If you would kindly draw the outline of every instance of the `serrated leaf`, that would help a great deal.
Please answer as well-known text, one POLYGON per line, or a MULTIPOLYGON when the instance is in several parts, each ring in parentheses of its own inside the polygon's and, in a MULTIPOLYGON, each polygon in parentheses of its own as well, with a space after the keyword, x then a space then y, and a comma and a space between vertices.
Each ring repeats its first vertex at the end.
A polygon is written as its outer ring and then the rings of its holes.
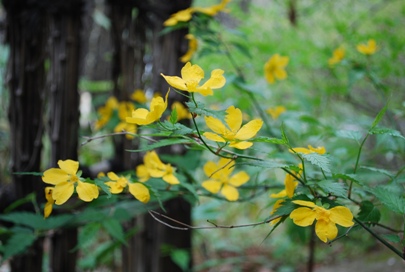
POLYGON ((293 203, 290 201, 286 201, 288 200, 284 201, 280 207, 278 207, 276 211, 271 215, 274 216, 282 216, 289 215, 293 210, 297 208, 297 206, 293 203))
POLYGON ((336 132, 336 136, 342 138, 352 139, 357 141, 358 143, 363 137, 363 133, 359 131, 351 130, 339 130, 337 131, 336 132))
POLYGON ((332 178, 337 179, 349 180, 358 184, 362 184, 358 179, 357 181, 357 176, 354 174, 333 174, 332 178))
POLYGON ((254 142, 262 142, 266 143, 279 144, 284 145, 286 144, 285 140, 276 138, 260 136, 261 137, 257 137, 249 141, 254 142))
POLYGON ((405 213, 405 200, 403 196, 388 188, 384 186, 377 186, 376 188, 372 189, 370 189, 370 192, 376 196, 380 201, 392 211, 402 215, 405 213))
POLYGON ((385 175, 391 178, 393 178, 395 175, 388 171, 384 169, 377 168, 364 166, 361 166, 362 169, 366 169, 371 171, 380 173, 385 175))
POLYGON ((405 137, 398 131, 393 129, 383 128, 378 128, 376 127, 369 130, 369 134, 381 134, 388 135, 405 139, 405 137))
POLYGON ((95 179, 94 182, 98 187, 100 187, 107 195, 109 199, 111 197, 111 193, 110 188, 108 185, 106 185, 104 180, 100 179, 95 179))
POLYGON ((174 109, 171 111, 170 120, 169 118, 170 123, 175 124, 177 122, 178 116, 176 108, 172 108, 174 109))
POLYGON ((326 155, 321 155, 317 153, 310 153, 308 154, 302 154, 302 157, 306 160, 310 162, 312 164, 321 168, 324 172, 328 172, 329 173, 331 172, 330 168, 330 164, 329 160, 326 155))
POLYGON ((193 143, 193 142, 187 139, 181 138, 171 138, 167 139, 164 139, 152 144, 148 145, 147 146, 140 149, 134 150, 128 150, 126 151, 133 152, 140 152, 147 151, 162 147, 167 146, 178 144, 180 144, 193 143))
POLYGON ((0 220, 2 220, 25 226, 30 227, 33 229, 42 229, 44 226, 45 220, 42 215, 32 213, 28 212, 14 212, 8 214, 0 215, 0 220))
POLYGON ((378 223, 381 217, 381 215, 380 211, 376 208, 372 202, 368 201, 362 201, 360 205, 360 211, 358 215, 358 219, 366 223, 378 223))
POLYGON ((82 227, 80 229, 78 236, 78 242, 77 244, 73 250, 83 249, 91 245, 92 242, 95 241, 97 236, 99 236, 99 231, 101 228, 101 224, 98 222, 93 222, 86 224, 82 227))
POLYGON ((285 143, 288 144, 289 142, 289 141, 285 132, 284 124, 282 124, 281 127, 282 138, 285 143))
POLYGON ((7 241, 4 247, 4 254, 2 259, 5 260, 20 253, 24 252, 27 248, 33 244, 37 237, 35 236, 33 232, 25 231, 27 232, 19 232, 12 235, 7 241))
POLYGON ((110 235, 119 241, 124 244, 126 244, 124 231, 123 230, 122 226, 118 220, 111 218, 109 218, 102 221, 101 221, 104 228, 110 235))
POLYGON ((206 116, 210 116, 214 117, 218 119, 222 119, 224 115, 224 111, 218 111, 207 109, 203 103, 199 102, 197 102, 197 106, 193 103, 195 102, 187 102, 184 104, 186 104, 189 110, 189 112, 194 113, 198 115, 206 116))
POLYGON ((194 133, 194 130, 180 123, 176 123, 175 125, 174 123, 174 129, 172 130, 174 134, 179 135, 185 135, 194 133))
POLYGON ((347 188, 345 183, 333 181, 334 180, 321 180, 323 181, 316 182, 312 185, 317 186, 326 193, 329 194, 340 197, 345 198, 347 197, 347 188))

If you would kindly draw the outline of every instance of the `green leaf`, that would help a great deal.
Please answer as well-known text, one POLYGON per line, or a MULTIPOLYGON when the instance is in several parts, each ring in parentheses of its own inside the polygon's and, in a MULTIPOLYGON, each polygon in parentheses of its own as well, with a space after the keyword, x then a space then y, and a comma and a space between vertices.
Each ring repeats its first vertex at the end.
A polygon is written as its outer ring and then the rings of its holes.
POLYGON ((351 130, 339 130, 337 131, 336 132, 336 136, 341 138, 345 138, 355 140, 358 142, 363 138, 363 133, 359 131, 351 130))
POLYGON ((259 136, 261 137, 257 137, 249 141, 254 142, 262 142, 267 143, 278 144, 285 145, 286 144, 285 139, 281 139, 269 137, 259 136))
POLYGON ((347 188, 345 183, 341 182, 337 182, 333 180, 321 180, 323 181, 315 182, 311 185, 319 187, 322 190, 328 194, 329 194, 340 197, 345 198, 347 197, 347 188))
POLYGON ((171 111, 170 120, 169 118, 170 122, 170 123, 175 124, 177 122, 178 116, 176 108, 175 108, 171 111))
POLYGON ((110 235, 119 241, 123 244, 126 244, 124 231, 123 230, 122 226, 118 220, 112 218, 108 218, 106 219, 101 221, 101 222, 103 226, 107 231, 110 235))
POLYGON ((79 249, 84 249, 89 246, 95 241, 97 236, 99 236, 99 231, 101 228, 101 224, 98 222, 93 222, 86 224, 82 227, 80 229, 78 236, 78 242, 74 249, 71 251, 75 251, 79 249))
POLYGON ((361 166, 362 169, 366 169, 374 172, 379 172, 377 173, 383 174, 391 178, 394 178, 395 175, 388 171, 384 169, 377 168, 364 166, 361 166))
POLYGON ((374 224, 378 223, 381 217, 381 215, 380 211, 376 208, 372 202, 368 201, 362 201, 360 205, 360 211, 358 215, 358 219, 366 223, 374 224))
POLYGON ((281 125, 281 129, 282 137, 283 141, 287 144, 289 143, 289 141, 285 132, 284 123, 281 125))
POLYGON ((133 152, 140 152, 152 150, 162 147, 167 146, 178 144, 187 144, 193 143, 193 142, 187 139, 181 138, 170 138, 168 139, 164 139, 152 144, 146 146, 140 149, 134 150, 128 150, 126 151, 133 152))
POLYGON ((28 175, 39 176, 43 176, 43 172, 13 172, 14 175, 28 175))
POLYGON ((372 130, 377 126, 381 119, 384 115, 387 109, 387 103, 380 111, 377 115, 372 124, 370 130, 372 130))
POLYGON ((384 134, 405 139, 405 137, 398 131, 393 129, 383 128, 379 128, 375 127, 375 128, 370 129, 368 133, 371 134, 384 134))
POLYGON ((398 235, 394 234, 382 234, 382 237, 390 242, 395 243, 400 243, 401 241, 401 239, 398 235))
POLYGON ((173 129, 173 134, 180 135, 194 134, 194 130, 180 123, 175 123, 173 129))
POLYGON ((189 269, 190 259, 190 255, 188 251, 183 249, 175 249, 170 251, 170 257, 174 263, 178 265, 182 270, 183 271, 188 271, 189 269))
POLYGON ((186 104, 190 112, 199 115, 206 116, 210 116, 214 117, 218 119, 223 119, 224 113, 224 111, 218 111, 207 109, 203 103, 197 102, 197 106, 193 103, 195 102, 188 102, 184 103, 186 104))
POLYGON ((335 179, 340 179, 345 180, 343 181, 349 180, 356 183, 357 184, 361 184, 363 183, 358 180, 357 181, 357 176, 354 174, 333 174, 333 176, 331 176, 335 179))
POLYGON ((405 200, 403 196, 398 194, 398 191, 393 188, 390 188, 386 186, 377 186, 376 188, 372 189, 370 189, 370 192, 376 196, 380 201, 392 211, 402 215, 405 213, 405 200))
POLYGON ((312 164, 319 167, 325 172, 329 173, 331 172, 330 167, 330 163, 328 157, 324 155, 321 155, 317 153, 311 153, 307 154, 302 154, 302 157, 306 160, 310 162, 312 164))
POLYGON ((14 212, 8 214, 0 215, 0 220, 8 221, 13 223, 30 227, 34 229, 43 229, 45 220, 42 215, 32 213, 28 212, 14 212))
POLYGON ((280 207, 274 212, 272 216, 282 216, 289 215, 293 210, 297 208, 297 205, 296 205, 289 200, 285 200, 280 207))
POLYGON ((4 248, 4 254, 2 260, 6 260, 9 258, 25 251, 28 247, 32 245, 36 239, 37 238, 33 232, 29 231, 22 231, 24 232, 19 232, 15 233, 7 240, 5 245, 4 248))
POLYGON ((112 197, 111 196, 110 186, 106 185, 104 180, 102 179, 96 178, 94 181, 95 184, 99 187, 107 194, 108 198, 112 197))

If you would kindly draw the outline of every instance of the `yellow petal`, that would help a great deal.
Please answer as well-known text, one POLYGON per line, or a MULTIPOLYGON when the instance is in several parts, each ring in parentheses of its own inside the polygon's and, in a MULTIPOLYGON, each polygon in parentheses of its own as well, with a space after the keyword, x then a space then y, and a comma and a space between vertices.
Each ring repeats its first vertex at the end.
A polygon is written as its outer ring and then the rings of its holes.
POLYGON ((71 160, 59 160, 58 163, 59 167, 66 172, 71 175, 76 175, 77 172, 79 167, 79 162, 71 160))
POLYGON ((208 89, 206 88, 212 89, 216 89, 221 88, 225 85, 226 81, 225 77, 223 75, 224 71, 220 69, 216 69, 211 72, 211 77, 199 88, 204 89, 208 89))
POLYGON ((322 220, 318 220, 316 223, 315 228, 315 232, 316 234, 319 238, 321 240, 325 243, 327 243, 328 240, 332 240, 337 237, 338 231, 338 230, 336 226, 333 222, 329 221, 322 220))
POLYGON ((208 191, 214 194, 218 193, 220 191, 222 183, 215 180, 208 180, 203 182, 202 183, 202 187, 206 189, 208 191))
POLYGON ((261 128, 263 124, 263 121, 260 119, 256 119, 251 121, 246 124, 236 133, 235 138, 239 140, 247 140, 255 136, 261 128))
POLYGON ((228 126, 234 134, 241 128, 242 122, 242 113, 240 109, 233 107, 235 106, 230 106, 226 111, 227 114, 225 118, 225 121, 228 126))
POLYGON ((286 196, 287 196, 286 190, 285 189, 283 190, 278 193, 274 193, 270 195, 270 197, 275 198, 282 198, 286 196))
POLYGON ((108 172, 107 175, 110 180, 116 181, 120 178, 113 172, 108 172))
POLYGON ((168 183, 173 185, 178 184, 180 183, 176 176, 172 175, 174 174, 170 174, 168 175, 164 175, 162 178, 164 181, 168 183))
POLYGON ((291 201, 294 203, 298 205, 309 207, 314 208, 312 207, 316 207, 318 206, 314 203, 310 201, 296 200, 295 201, 291 201))
POLYGON ((280 80, 286 79, 287 78, 287 74, 285 70, 279 69, 277 69, 274 73, 275 77, 280 80))
POLYGON ((149 110, 143 108, 139 108, 132 112, 132 116, 126 118, 126 122, 133 124, 142 125, 146 125, 151 123, 152 122, 148 122, 147 117, 149 113, 149 110))
MULTIPOLYGON (((309 208, 303 207, 301 207, 296 209, 291 212, 290 217, 296 225, 305 227, 306 226, 312 225, 316 217, 316 212, 309 208)), ((294 201, 293 201, 294 203, 296 202, 294 201)))
POLYGON ((292 153, 299 153, 306 154, 313 153, 312 151, 306 148, 301 147, 298 147, 294 148, 288 150, 292 153))
POLYGON ((52 194, 54 187, 45 187, 45 197, 47 201, 48 202, 49 202, 53 203, 54 201, 53 197, 52 199, 52 194))
POLYGON ((236 142, 231 142, 229 146, 232 147, 243 150, 244 149, 246 149, 252 146, 253 144, 253 143, 245 141, 241 142, 237 142, 235 141, 236 142))
POLYGON ((210 132, 207 132, 203 133, 203 136, 212 141, 219 142, 226 142, 226 140, 222 137, 214 133, 210 132))
POLYGON ((105 182, 106 185, 110 187, 110 192, 113 194, 118 194, 122 192, 124 188, 121 186, 116 182, 108 181, 110 182, 105 182))
POLYGON ((246 183, 250 178, 248 174, 244 171, 240 171, 231 177, 228 182, 231 185, 235 187, 238 187, 246 183))
POLYGON ((60 205, 64 204, 72 195, 74 191, 74 187, 73 183, 69 182, 61 182, 55 186, 52 193, 52 197, 55 201, 55 204, 60 205))
POLYGON ((68 173, 67 174, 64 170, 57 168, 53 168, 46 170, 43 174, 42 179, 44 182, 49 184, 56 185, 62 182, 64 182, 68 181, 70 177, 68 173))
POLYGON ((294 177, 292 175, 288 174, 286 174, 285 181, 284 181, 286 193, 289 198, 292 198, 294 194, 295 188, 297 187, 298 183, 299 182, 296 182, 294 177))
POLYGON ((225 134, 227 130, 224 124, 218 119, 211 116, 205 116, 204 118, 207 126, 214 132, 218 134, 223 135, 225 134))
POLYGON ((129 188, 129 192, 137 199, 141 202, 143 203, 147 203, 150 199, 150 194, 149 190, 146 186, 141 183, 130 183, 128 184, 129 188))
POLYGON ((138 165, 136 169, 136 174, 140 182, 145 182, 150 179, 150 176, 148 170, 146 166, 142 164, 143 165, 138 165))
POLYGON ((355 223, 351 220, 353 220, 353 215, 349 209, 343 206, 337 206, 330 209, 331 214, 330 215, 330 220, 337 224, 338 224, 345 227, 349 227, 353 225, 355 223))
POLYGON ((239 198, 239 194, 237 189, 235 187, 225 184, 224 185, 221 191, 221 194, 225 196, 225 198, 229 201, 235 201, 239 198))
POLYGON ((89 202, 93 200, 94 199, 98 198, 99 194, 99 190, 97 186, 94 184, 78 181, 78 183, 76 189, 79 198, 84 201, 89 202))
POLYGON ((324 154, 325 154, 326 150, 324 146, 320 146, 315 148, 310 145, 308 145, 309 150, 310 150, 321 155, 324 154))
POLYGON ((218 167, 217 166, 214 162, 210 161, 209 161, 204 165, 203 169, 206 176, 211 177, 212 174, 216 171, 217 171, 218 167))
POLYGON ((202 68, 200 66, 196 65, 191 65, 190 61, 189 63, 188 61, 183 68, 181 70, 181 75, 184 81, 187 82, 195 82, 197 83, 201 81, 204 77, 204 72, 202 68))

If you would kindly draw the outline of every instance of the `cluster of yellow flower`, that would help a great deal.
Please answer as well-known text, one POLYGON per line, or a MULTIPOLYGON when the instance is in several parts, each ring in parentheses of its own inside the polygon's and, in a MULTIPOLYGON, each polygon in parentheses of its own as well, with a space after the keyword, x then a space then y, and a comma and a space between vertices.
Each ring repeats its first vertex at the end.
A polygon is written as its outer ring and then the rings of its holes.
MULTIPOLYGON (((366 44, 358 44, 356 47, 357 51, 362 54, 368 56, 375 54, 378 48, 375 40, 374 39, 370 39, 366 44)), ((333 51, 333 53, 332 57, 328 60, 328 65, 333 66, 339 63, 344 59, 345 55, 345 47, 341 46, 339 47, 333 51)))

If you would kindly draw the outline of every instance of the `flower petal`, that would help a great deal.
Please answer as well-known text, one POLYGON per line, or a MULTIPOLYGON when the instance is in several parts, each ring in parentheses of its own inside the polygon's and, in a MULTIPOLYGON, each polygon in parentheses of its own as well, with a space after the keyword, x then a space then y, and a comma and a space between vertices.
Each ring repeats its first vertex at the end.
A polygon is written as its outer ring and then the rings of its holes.
POLYGON ((69 182, 65 181, 67 182, 62 182, 56 185, 53 190, 52 194, 52 198, 55 200, 55 204, 60 205, 64 204, 72 195, 74 191, 74 187, 73 183, 69 182))
POLYGON ((256 119, 251 121, 246 124, 236 133, 235 138, 239 140, 247 140, 255 136, 261 128, 263 124, 263 121, 260 119, 256 119))
POLYGON ((230 106, 226 111, 227 114, 225 118, 225 121, 228 126, 235 135, 240 128, 241 128, 242 122, 242 113, 240 109, 233 106, 230 106))
POLYGON ((316 204, 310 201, 296 200, 295 201, 291 201, 294 203, 301 206, 312 207, 310 208, 316 207, 316 204))
POLYGON ((236 187, 238 187, 246 183, 250 178, 250 177, 245 171, 241 171, 235 174, 229 179, 228 183, 233 186, 236 187))
POLYGON ((94 184, 78 181, 76 189, 79 198, 84 201, 89 202, 93 200, 94 199, 98 198, 99 194, 99 190, 97 186, 94 184))
POLYGON ((143 165, 138 165, 136 168, 136 174, 140 182, 145 182, 150 179, 151 176, 150 175, 146 166, 142 164, 143 165))
POLYGON ((287 193, 285 189, 283 190, 278 193, 274 193, 270 195, 270 197, 275 198, 282 198, 288 195, 287 194, 287 193))
POLYGON ((178 184, 180 183, 176 176, 175 176, 172 174, 167 174, 169 175, 164 175, 162 178, 164 181, 168 183, 173 185, 178 184))
POLYGON ((121 186, 116 182, 108 181, 110 182, 105 182, 106 185, 110 187, 110 192, 113 194, 118 194, 122 192, 124 188, 121 186))
POLYGON ((218 119, 211 116, 205 116, 204 118, 207 126, 214 132, 221 135, 224 135, 227 130, 224 124, 218 119))
POLYGON ((59 183, 68 181, 70 178, 69 174, 64 171, 64 170, 57 168, 50 168, 43 173, 42 180, 46 183, 54 185, 60 184, 59 183))
MULTIPOLYGON (((296 209, 291 212, 290 217, 296 225, 305 227, 306 226, 312 225, 316 217, 316 212, 309 208, 303 207, 301 207, 296 209)), ((294 201, 292 202, 297 202, 295 201, 294 201)), ((306 202, 304 201, 303 201, 301 202, 306 202)))
POLYGON ((350 210, 346 207, 342 206, 337 206, 330 209, 331 214, 330 215, 330 220, 337 224, 338 224, 344 227, 349 227, 353 225, 355 223, 351 220, 353 220, 353 215, 350 210))
POLYGON ((58 162, 58 166, 63 170, 69 174, 72 175, 76 175, 77 172, 79 167, 79 163, 78 161, 68 160, 59 160, 58 162))
POLYGON ((210 132, 207 132, 203 133, 203 136, 210 140, 217 142, 226 142, 226 140, 222 137, 214 133, 210 132))
POLYGON ((108 172, 107 175, 109 179, 113 181, 116 181, 120 178, 113 172, 108 172))
POLYGON ((129 188, 129 191, 134 197, 140 201, 140 202, 145 203, 149 202, 150 198, 150 194, 149 190, 146 186, 141 183, 130 183, 128 184, 129 188))
POLYGON ((189 63, 188 61, 183 68, 181 70, 181 75, 184 81, 187 82, 200 82, 204 77, 204 73, 203 69, 199 66, 195 64, 196 65, 191 65, 190 61, 189 63))
POLYGON ((204 188, 208 191, 214 194, 218 193, 220 191, 222 183, 218 181, 214 180, 208 180, 203 182, 202 183, 202 187, 204 188))
POLYGON ((174 88, 178 90, 187 91, 187 89, 186 82, 181 78, 177 76, 165 76, 165 75, 161 73, 161 76, 163 76, 167 83, 174 88))
POLYGON ((229 201, 235 201, 239 198, 239 194, 238 190, 234 187, 226 184, 225 183, 221 191, 221 194, 225 196, 225 198, 229 201))
POLYGON ((319 238, 321 240, 325 243, 327 243, 328 240, 332 240, 337 237, 338 230, 336 226, 333 222, 329 221, 322 220, 318 220, 315 226, 315 230, 316 234, 319 238))
POLYGON ((234 141, 229 144, 230 147, 232 147, 243 150, 244 149, 246 149, 252 146, 253 144, 253 143, 245 141, 239 142, 234 141))
POLYGON ((126 117, 126 122, 133 124, 142 125, 146 125, 152 123, 150 122, 149 122, 147 118, 149 113, 149 110, 143 108, 139 108, 132 112, 132 116, 130 117, 126 117))

